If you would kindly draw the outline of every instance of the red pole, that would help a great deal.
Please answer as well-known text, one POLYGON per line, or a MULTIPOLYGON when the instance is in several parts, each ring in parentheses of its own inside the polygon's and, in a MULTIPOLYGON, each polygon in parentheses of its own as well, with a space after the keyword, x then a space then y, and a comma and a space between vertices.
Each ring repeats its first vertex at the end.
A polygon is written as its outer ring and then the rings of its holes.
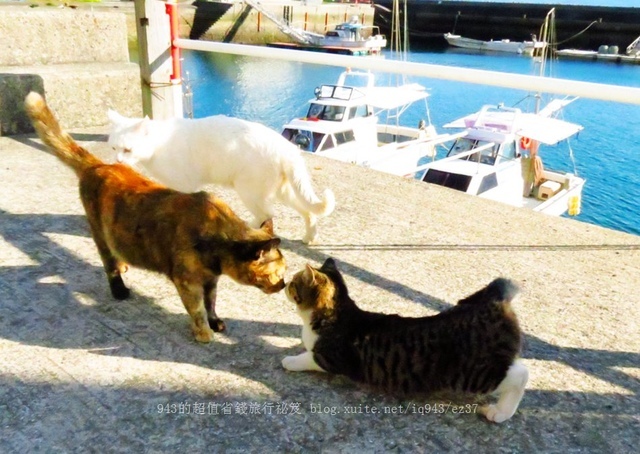
POLYGON ((171 0, 166 3, 166 12, 169 16, 170 26, 171 54, 172 64, 172 73, 170 79, 172 83, 180 83, 181 77, 181 72, 180 49, 174 45, 174 40, 179 39, 178 24, 179 17, 178 10, 178 6, 175 0, 171 0))

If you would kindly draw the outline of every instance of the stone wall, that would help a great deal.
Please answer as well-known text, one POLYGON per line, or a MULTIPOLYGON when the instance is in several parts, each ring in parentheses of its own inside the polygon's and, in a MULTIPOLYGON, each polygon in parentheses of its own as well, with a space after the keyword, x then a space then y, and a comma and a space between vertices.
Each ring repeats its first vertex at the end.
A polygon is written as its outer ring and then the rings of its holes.
POLYGON ((44 94, 50 106, 58 114, 63 125, 68 128, 95 126, 108 123, 106 112, 111 107, 126 115, 141 115, 140 77, 138 65, 130 62, 127 41, 127 27, 125 15, 117 12, 82 9, 42 7, 37 9, 24 7, 0 7, 0 36, 4 36, 3 51, 0 55, 0 134, 7 135, 31 132, 32 128, 22 106, 24 98, 29 91, 34 90, 44 94))

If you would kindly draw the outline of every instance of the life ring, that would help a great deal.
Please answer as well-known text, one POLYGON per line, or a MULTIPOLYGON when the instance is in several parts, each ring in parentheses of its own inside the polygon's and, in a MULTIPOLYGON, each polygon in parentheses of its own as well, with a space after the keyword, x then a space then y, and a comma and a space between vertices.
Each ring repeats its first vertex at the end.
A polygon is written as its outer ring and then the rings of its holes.
POLYGON ((527 137, 522 136, 520 140, 520 145, 521 149, 529 149, 531 145, 532 141, 532 139, 527 137))

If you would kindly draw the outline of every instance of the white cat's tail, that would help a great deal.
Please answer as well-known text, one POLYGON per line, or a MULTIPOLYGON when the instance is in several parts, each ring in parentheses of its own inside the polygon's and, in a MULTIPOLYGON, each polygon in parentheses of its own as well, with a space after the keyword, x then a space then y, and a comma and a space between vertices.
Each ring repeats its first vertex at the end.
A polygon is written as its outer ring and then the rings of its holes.
POLYGON ((284 169, 287 178, 291 189, 295 195, 296 200, 305 210, 314 215, 320 217, 327 216, 332 213, 335 207, 335 196, 329 188, 324 191, 322 200, 317 197, 311 185, 310 177, 305 166, 305 162, 301 156, 297 158, 287 162, 284 169))

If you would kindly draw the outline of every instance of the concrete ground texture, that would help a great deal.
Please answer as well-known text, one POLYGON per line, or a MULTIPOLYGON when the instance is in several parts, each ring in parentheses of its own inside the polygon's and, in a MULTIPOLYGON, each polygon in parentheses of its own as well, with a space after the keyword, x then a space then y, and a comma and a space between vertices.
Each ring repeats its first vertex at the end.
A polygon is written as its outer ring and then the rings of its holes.
MULTIPOLYGON (((518 281, 523 290, 514 306, 525 334, 523 356, 531 378, 517 414, 501 425, 486 422, 468 401, 451 398, 400 399, 365 389, 343 378, 317 373, 291 373, 280 367, 282 357, 302 352, 299 317, 282 292, 270 296, 222 277, 219 285, 218 312, 229 329, 206 346, 193 341, 186 312, 172 284, 164 277, 133 268, 124 277, 133 290, 130 301, 112 299, 78 196, 77 179, 32 136, 0 137, 0 452, 51 452, 464 452, 635 453, 640 442, 640 295, 640 238, 568 219, 555 218, 472 197, 457 192, 313 156, 305 157, 317 192, 329 187, 336 193, 337 209, 320 223, 317 245, 302 245, 303 223, 294 211, 280 205, 274 221, 288 264, 287 279, 307 263, 318 265, 331 255, 343 272, 353 298, 365 309, 414 316, 434 314, 501 275, 518 281)), ((74 130, 74 137, 103 159, 113 161, 103 128, 74 130)), ((246 218, 248 214, 232 191, 209 187, 246 218)))

